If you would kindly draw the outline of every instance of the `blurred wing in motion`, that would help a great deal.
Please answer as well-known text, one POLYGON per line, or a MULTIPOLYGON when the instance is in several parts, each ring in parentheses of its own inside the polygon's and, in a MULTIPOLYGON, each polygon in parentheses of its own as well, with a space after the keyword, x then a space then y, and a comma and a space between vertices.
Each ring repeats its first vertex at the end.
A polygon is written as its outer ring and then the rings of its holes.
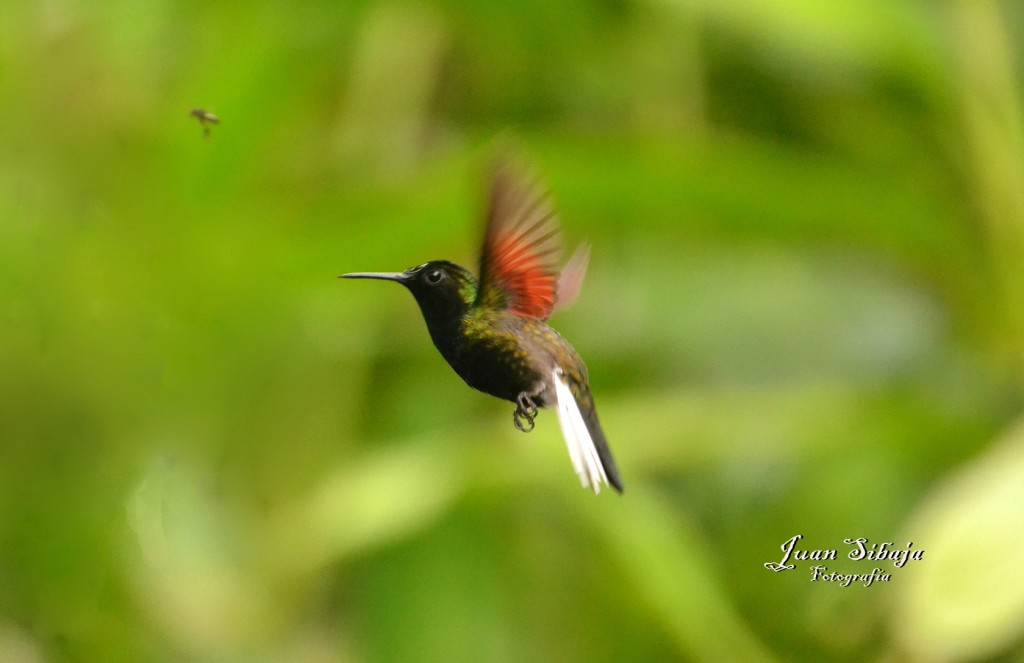
POLYGON ((520 316, 544 320, 550 315, 558 298, 558 261, 561 251, 558 221, 553 207, 536 180, 505 157, 496 163, 492 176, 483 247, 480 260, 480 289, 476 304, 492 308, 504 308, 520 316))
POLYGON ((580 245, 567 262, 562 269, 557 282, 555 310, 563 310, 572 306, 578 297, 584 281, 590 257, 590 245, 585 243, 580 245))

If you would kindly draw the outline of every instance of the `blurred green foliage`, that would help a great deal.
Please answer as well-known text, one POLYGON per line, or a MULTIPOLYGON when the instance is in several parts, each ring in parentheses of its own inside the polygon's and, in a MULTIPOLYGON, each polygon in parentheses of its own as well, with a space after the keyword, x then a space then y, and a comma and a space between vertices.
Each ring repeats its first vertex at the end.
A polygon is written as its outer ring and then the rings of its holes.
MULTIPOLYGON (((536 661, 971 660, 1024 657, 1024 422, 1024 115, 1021 104, 1024 13, 1016 2, 989 0, 605 0, 598 2, 246 2, 14 0, 0 14, 0 660, 15 663, 62 661, 536 661), (497 135, 515 132, 546 175, 571 240, 590 239, 595 249, 581 301, 553 321, 587 360, 596 397, 628 490, 623 497, 579 490, 550 412, 529 437, 512 429, 509 405, 467 389, 434 352, 411 297, 395 285, 336 281, 345 270, 399 270, 435 257, 474 263, 485 166, 497 135), (811 581, 806 562, 778 575, 763 568, 795 533, 805 548, 843 548, 844 537, 913 544, 926 555, 869 588, 811 581), (221 117, 208 139, 189 110, 196 106, 221 117)), ((864 573, 874 565, 839 559, 833 570, 864 573)))

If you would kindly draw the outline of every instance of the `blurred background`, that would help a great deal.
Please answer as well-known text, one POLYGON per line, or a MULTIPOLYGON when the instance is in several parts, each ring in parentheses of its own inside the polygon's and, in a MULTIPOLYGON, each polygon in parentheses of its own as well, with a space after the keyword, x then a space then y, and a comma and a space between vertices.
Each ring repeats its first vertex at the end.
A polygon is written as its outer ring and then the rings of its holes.
POLYGON ((78 661, 233 662, 434 661, 1024 661, 1024 158, 1022 4, 992 0, 616 0, 551 2, 247 2, 14 0, 0 11, 0 662, 78 661), (401 269, 440 257, 475 266, 487 161, 504 133, 514 133, 544 175, 560 208, 568 244, 592 242, 591 268, 578 305, 551 321, 586 358, 597 403, 626 485, 625 496, 580 490, 551 411, 528 436, 512 428, 511 405, 467 389, 433 349, 412 297, 393 283, 337 281, 340 272, 401 269), (892 574, 870 587, 811 581, 810 561, 778 574, 763 568, 796 533, 802 549, 840 549, 830 571, 892 574), (926 551, 906 566, 845 559, 845 537, 926 551), (205 137, 195 106, 221 118, 205 137))

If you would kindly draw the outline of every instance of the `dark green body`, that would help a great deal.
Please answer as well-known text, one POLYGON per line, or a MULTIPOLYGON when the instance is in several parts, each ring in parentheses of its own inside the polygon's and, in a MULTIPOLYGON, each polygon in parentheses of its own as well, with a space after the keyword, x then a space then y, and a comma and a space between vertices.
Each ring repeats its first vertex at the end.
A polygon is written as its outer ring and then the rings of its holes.
POLYGON ((570 385, 583 411, 592 410, 593 404, 587 385, 587 372, 582 360, 571 345, 545 322, 517 315, 504 308, 479 301, 477 280, 464 268, 448 261, 434 261, 404 272, 404 282, 416 298, 435 346, 456 372, 469 386, 502 399, 515 402, 518 396, 525 391, 539 406, 552 405, 555 397, 549 390, 554 369, 558 366, 569 378, 570 385), (433 286, 425 281, 423 274, 439 268, 444 274, 444 281, 433 286))
POLYGON ((507 312, 470 308, 460 320, 457 328, 450 330, 430 328, 430 333, 435 345, 454 370, 469 386, 502 399, 514 402, 520 393, 529 393, 539 406, 553 405, 553 394, 547 393, 554 368, 559 366, 569 377, 574 391, 585 395, 584 403, 592 410, 592 402, 586 389, 587 379, 586 367, 570 343, 544 322, 520 317, 507 312))

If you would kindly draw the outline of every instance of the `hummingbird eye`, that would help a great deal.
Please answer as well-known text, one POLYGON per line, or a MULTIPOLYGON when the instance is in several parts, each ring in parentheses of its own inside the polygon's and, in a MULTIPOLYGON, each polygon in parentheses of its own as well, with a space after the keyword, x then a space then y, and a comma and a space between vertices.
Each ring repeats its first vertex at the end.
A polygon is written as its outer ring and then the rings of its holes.
POLYGON ((443 279, 444 275, 444 271, 440 269, 433 269, 425 274, 426 281, 433 285, 437 284, 443 279))

